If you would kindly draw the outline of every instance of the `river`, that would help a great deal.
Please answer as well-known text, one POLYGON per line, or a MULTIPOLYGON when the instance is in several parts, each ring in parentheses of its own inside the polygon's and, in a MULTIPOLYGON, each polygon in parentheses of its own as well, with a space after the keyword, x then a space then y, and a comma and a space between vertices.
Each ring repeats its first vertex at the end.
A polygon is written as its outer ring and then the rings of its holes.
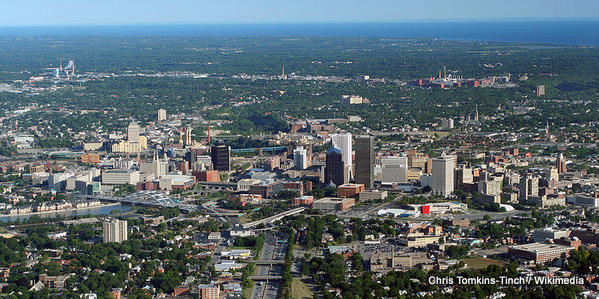
POLYGON ((29 218, 33 216, 37 216, 41 218, 51 218, 60 215, 64 217, 74 216, 95 215, 109 215, 115 211, 126 212, 132 210, 132 207, 118 204, 119 205, 107 205, 99 207, 95 207, 87 209, 60 211, 50 213, 30 214, 24 215, 4 216, 0 216, 0 222, 16 221, 18 219, 24 220, 29 218))

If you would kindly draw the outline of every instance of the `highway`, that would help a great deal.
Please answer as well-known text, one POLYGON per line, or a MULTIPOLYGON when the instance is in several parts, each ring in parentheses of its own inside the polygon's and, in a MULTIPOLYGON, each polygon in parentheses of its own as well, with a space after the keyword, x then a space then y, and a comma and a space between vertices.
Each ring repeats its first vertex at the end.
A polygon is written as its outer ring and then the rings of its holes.
POLYGON ((306 209, 302 207, 298 208, 297 208, 280 213, 260 220, 243 224, 244 229, 245 228, 251 228, 257 226, 261 224, 269 224, 277 220, 279 220, 285 217, 303 212, 306 209))
MULTIPOLYGON (((257 278, 252 290, 251 297, 252 299, 277 298, 280 286, 280 282, 278 279, 274 280, 263 280, 258 278, 271 276, 277 278, 281 276, 283 268, 282 264, 256 264, 256 274, 254 278, 257 278)), ((260 260, 265 261, 276 261, 283 260, 287 249, 287 244, 285 238, 275 233, 268 233, 260 256, 260 260)))

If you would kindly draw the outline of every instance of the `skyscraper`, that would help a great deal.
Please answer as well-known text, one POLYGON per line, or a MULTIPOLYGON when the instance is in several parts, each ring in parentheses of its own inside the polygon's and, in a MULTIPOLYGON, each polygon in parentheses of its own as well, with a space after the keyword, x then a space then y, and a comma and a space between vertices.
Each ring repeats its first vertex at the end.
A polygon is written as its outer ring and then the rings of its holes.
POLYGON ((558 171, 559 174, 567 172, 566 160, 563 155, 564 154, 560 153, 556 161, 556 167, 558 171))
POLYGON ((531 174, 527 174, 526 176, 521 177, 519 185, 519 200, 522 204, 526 202, 532 197, 537 197, 539 194, 539 178, 531 174))
POLYGON ((357 136, 355 141, 356 145, 355 178, 355 182, 358 184, 364 184, 365 188, 370 189, 374 188, 374 168, 375 164, 374 141, 373 137, 369 136, 357 136))
POLYGON ((457 157, 452 155, 447 155, 443 154, 441 157, 432 159, 432 180, 433 178, 432 190, 433 194, 440 195, 446 197, 452 194, 454 190, 454 180, 457 157))
POLYGON ((127 240, 128 236, 127 225, 127 221, 120 220, 116 219, 111 219, 113 220, 108 220, 104 221, 103 226, 103 242, 108 243, 113 242, 120 243, 127 240))
POLYGON ((127 136, 127 140, 130 142, 139 142, 140 140, 140 132, 141 128, 140 128, 139 124, 134 121, 133 121, 128 125, 127 136))
POLYGON ((345 166, 342 157, 342 153, 340 149, 335 147, 331 147, 327 152, 326 158, 325 175, 325 184, 330 184, 331 182, 337 186, 344 184, 349 182, 348 175, 348 167, 345 166))
POLYGON ((223 145, 211 146, 211 155, 213 167, 214 170, 225 171, 230 171, 230 147, 223 145))
POLYGON ((157 121, 160 122, 165 121, 167 118, 167 113, 165 109, 159 109, 157 113, 157 121))
POLYGON ((545 85, 540 85, 536 87, 536 96, 539 97, 544 96, 546 91, 545 85))
POLYGON ((352 163, 352 137, 351 133, 346 133, 344 134, 331 134, 331 140, 332 146, 340 150, 341 152, 344 164, 345 167, 349 167, 351 171, 352 163))
POLYGON ((185 153, 185 161, 188 163, 189 169, 195 170, 195 165, 197 161, 197 153, 195 150, 191 150, 185 153))
POLYGON ((558 182, 559 180, 559 172, 557 168, 555 167, 551 167, 547 169, 545 169, 545 176, 548 181, 558 182))
POLYGON ((304 149, 301 145, 294 150, 293 155, 294 166, 296 170, 297 169, 302 170, 307 168, 308 166, 308 157, 306 149, 304 149))

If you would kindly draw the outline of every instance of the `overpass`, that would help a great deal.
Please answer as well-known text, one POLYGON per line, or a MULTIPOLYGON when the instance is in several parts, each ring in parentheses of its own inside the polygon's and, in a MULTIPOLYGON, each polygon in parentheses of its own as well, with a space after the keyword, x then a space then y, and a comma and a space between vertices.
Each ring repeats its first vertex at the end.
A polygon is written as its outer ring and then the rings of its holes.
POLYGON ((285 262, 285 260, 255 260, 251 262, 257 265, 269 265, 280 264, 284 264, 285 262))
POLYGON ((285 217, 303 212, 306 209, 302 207, 298 208, 297 208, 280 213, 260 220, 243 224, 243 228, 251 228, 257 226, 261 224, 269 224, 273 222, 281 219, 285 217))
POLYGON ((178 201, 174 200, 163 193, 155 191, 141 191, 122 197, 105 196, 85 195, 79 195, 76 197, 89 200, 95 200, 119 203, 129 205, 136 205, 163 208, 178 208, 182 211, 186 212, 190 212, 199 210, 200 206, 180 203, 178 201))
POLYGON ((273 280, 277 280, 282 279, 282 276, 266 275, 268 276, 249 276, 248 278, 255 281, 259 281, 264 280, 264 281, 273 280))
POLYGON ((213 201, 212 201, 201 204, 201 207, 206 210, 206 214, 216 216, 233 216, 238 217, 245 214, 244 212, 232 210, 223 209, 215 207, 216 203, 213 201))

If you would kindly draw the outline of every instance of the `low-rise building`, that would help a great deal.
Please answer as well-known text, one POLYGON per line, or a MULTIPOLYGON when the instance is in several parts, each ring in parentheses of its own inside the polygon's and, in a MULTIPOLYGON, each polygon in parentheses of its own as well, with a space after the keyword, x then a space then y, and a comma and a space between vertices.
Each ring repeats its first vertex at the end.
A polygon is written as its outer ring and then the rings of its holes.
POLYGON ((64 275, 54 276, 50 276, 46 274, 40 274, 39 277, 39 281, 43 283, 47 288, 52 289, 62 289, 65 287, 67 278, 75 274, 64 275))
POLYGON ((534 231, 533 231, 531 235, 534 242, 544 242, 547 240, 551 240, 570 237, 569 236, 570 232, 566 230, 557 230, 549 228, 547 229, 538 229, 534 231))
POLYGON ((470 220, 468 219, 460 219, 453 218, 449 219, 443 220, 443 225, 446 226, 468 227, 470 226, 470 220))
POLYGON ((197 180, 197 181, 204 182, 220 182, 220 176, 219 171, 215 170, 206 170, 204 171, 195 171, 194 170, 193 175, 197 180))
POLYGON ((574 247, 558 244, 536 243, 531 243, 529 244, 519 245, 508 247, 508 256, 518 258, 535 261, 533 262, 537 263, 543 263, 557 258, 568 257, 570 251, 574 249, 574 247))
POLYGON ((599 207, 599 197, 596 197, 583 194, 577 194, 573 196, 568 198, 567 197, 567 202, 571 204, 577 205, 579 206, 596 208, 599 207))
POLYGON ((442 237, 443 236, 437 235, 432 235, 434 236, 426 235, 424 236, 410 236, 401 238, 398 240, 401 245, 409 247, 424 247, 430 244, 437 244, 442 237))
POLYGON ((261 183, 261 180, 257 179, 242 179, 237 182, 237 191, 248 191, 252 185, 256 185, 261 183))
POLYGON ((388 191, 374 190, 365 190, 359 193, 359 199, 362 203, 362 201, 381 200, 385 199, 388 195, 388 191))
POLYGON ((234 261, 224 261, 214 265, 216 271, 219 272, 230 272, 231 270, 235 270, 242 269, 244 266, 244 264, 241 264, 234 261))
POLYGON ((314 196, 313 196, 303 195, 305 196, 300 196, 293 199, 292 202, 293 205, 312 205, 312 204, 314 201, 314 196))
POLYGON ((198 294, 200 299, 219 299, 220 297, 220 288, 218 285, 210 284, 200 284, 198 287, 198 294))
POLYGON ((244 259, 250 257, 251 253, 251 250, 247 249, 233 249, 235 250, 227 251, 223 251, 222 250, 221 255, 230 259, 244 259))
POLYGON ((354 197, 360 193, 361 192, 365 190, 365 188, 364 184, 345 184, 338 186, 337 191, 339 197, 354 197))
POLYGON ((177 175, 164 175, 160 177, 159 184, 160 189, 169 191, 174 190, 186 190, 191 188, 195 182, 195 176, 177 175))
POLYGON ((103 171, 102 176, 102 184, 107 185, 127 185, 125 184, 135 185, 139 182, 140 178, 140 172, 135 170, 125 169, 112 169, 103 171))
POLYGON ((355 198, 334 198, 326 197, 315 201, 311 204, 313 209, 319 210, 327 212, 338 211, 343 211, 347 210, 351 208, 355 205, 355 198))
POLYGON ((382 252, 373 254, 370 259, 370 268, 371 272, 385 273, 390 271, 407 270, 419 265, 432 263, 432 261, 426 252, 414 252, 408 253, 389 251, 382 252))

